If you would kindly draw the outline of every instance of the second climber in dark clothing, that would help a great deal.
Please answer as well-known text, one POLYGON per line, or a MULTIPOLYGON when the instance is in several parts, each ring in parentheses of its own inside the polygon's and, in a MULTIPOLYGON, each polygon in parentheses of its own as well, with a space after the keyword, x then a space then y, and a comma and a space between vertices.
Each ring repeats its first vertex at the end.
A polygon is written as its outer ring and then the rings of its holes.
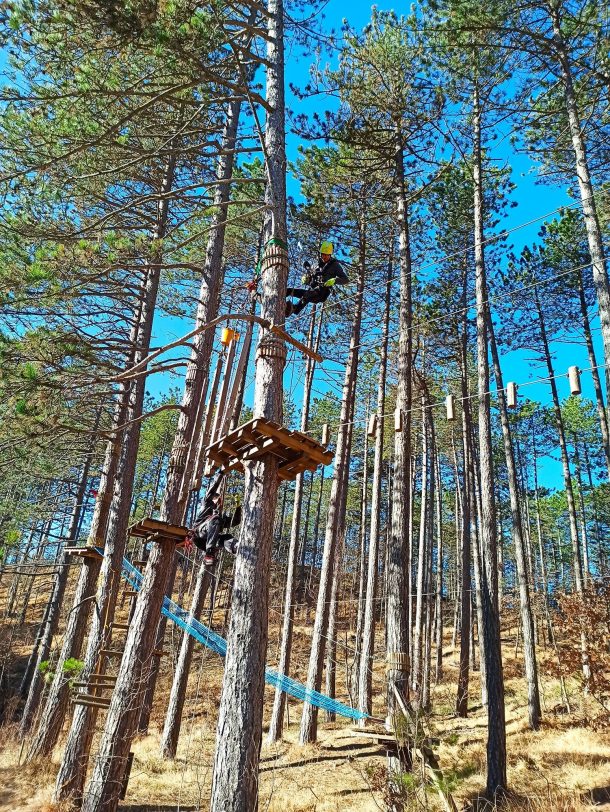
POLYGON ((222 498, 218 492, 224 475, 224 471, 219 471, 208 487, 202 508, 197 514, 192 531, 192 536, 195 546, 205 551, 205 563, 210 565, 214 562, 217 550, 223 547, 234 555, 237 551, 238 543, 231 532, 225 532, 241 522, 241 507, 238 507, 232 515, 222 512, 222 498))
POLYGON ((320 250, 320 258, 317 269, 312 273, 306 273, 302 278, 303 283, 310 286, 306 288, 296 288, 288 287, 287 292, 287 299, 297 298, 298 302, 294 304, 288 300, 286 307, 286 317, 295 314, 299 314, 308 304, 325 302, 335 284, 346 284, 349 280, 340 262, 332 256, 334 247, 331 242, 326 241, 321 243, 320 250))

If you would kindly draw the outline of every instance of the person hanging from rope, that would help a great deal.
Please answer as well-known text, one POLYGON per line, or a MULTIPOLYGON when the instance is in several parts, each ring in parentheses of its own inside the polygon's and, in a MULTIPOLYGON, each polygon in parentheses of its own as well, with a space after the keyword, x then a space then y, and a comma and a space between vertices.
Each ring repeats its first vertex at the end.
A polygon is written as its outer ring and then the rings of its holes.
POLYGON ((336 284, 347 284, 349 279, 341 263, 332 256, 334 249, 333 243, 325 241, 320 244, 320 257, 317 268, 313 273, 309 262, 304 262, 304 268, 306 272, 302 277, 302 282, 310 287, 304 288, 287 288, 287 300, 296 297, 299 301, 295 304, 288 300, 286 306, 286 317, 295 314, 299 314, 308 304, 325 302, 336 284))
POLYGON ((216 475, 208 487, 202 508, 196 516, 193 527, 190 532, 194 545, 205 552, 204 563, 209 565, 214 563, 217 551, 223 547, 234 555, 237 551, 238 543, 232 532, 225 532, 240 524, 242 516, 241 506, 237 507, 233 514, 222 513, 223 500, 219 490, 224 478, 224 471, 220 470, 216 475))

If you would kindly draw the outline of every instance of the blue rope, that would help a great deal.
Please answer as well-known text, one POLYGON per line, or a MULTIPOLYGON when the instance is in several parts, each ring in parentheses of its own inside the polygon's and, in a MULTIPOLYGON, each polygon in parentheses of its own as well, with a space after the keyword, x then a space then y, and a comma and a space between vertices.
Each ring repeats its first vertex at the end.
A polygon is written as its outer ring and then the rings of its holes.
MULTIPOLYGON (((268 667, 265 670, 265 681, 289 695, 323 709, 354 720, 365 719, 368 715, 314 690, 309 689, 303 684, 268 667)), ((227 644, 225 639, 193 617, 184 609, 165 595, 161 613, 205 646, 223 657, 226 656, 227 644)), ((122 576, 136 591, 140 590, 143 578, 142 574, 127 559, 123 559, 122 576)))

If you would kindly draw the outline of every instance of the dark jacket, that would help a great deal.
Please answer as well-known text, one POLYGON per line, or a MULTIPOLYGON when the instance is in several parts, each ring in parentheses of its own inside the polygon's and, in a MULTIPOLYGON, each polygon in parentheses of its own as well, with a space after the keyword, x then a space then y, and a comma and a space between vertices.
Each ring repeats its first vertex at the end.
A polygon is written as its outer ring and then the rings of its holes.
POLYGON ((214 500, 224 476, 224 472, 221 470, 216 475, 209 485, 206 492, 203 505, 195 518, 194 527, 196 527, 209 518, 215 513, 219 512, 214 504, 214 500))
POLYGON ((319 259, 318 267, 315 272, 313 279, 315 284, 323 284, 335 277, 337 284, 345 284, 350 281, 341 263, 336 259, 331 257, 325 264, 319 259))

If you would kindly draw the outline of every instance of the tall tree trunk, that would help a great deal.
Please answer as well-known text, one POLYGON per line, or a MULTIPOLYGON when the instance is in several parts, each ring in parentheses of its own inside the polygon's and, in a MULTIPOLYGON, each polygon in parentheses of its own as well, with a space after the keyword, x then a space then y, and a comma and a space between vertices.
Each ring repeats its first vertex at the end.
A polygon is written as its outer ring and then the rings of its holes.
POLYGON ((375 441, 371 510, 371 524, 364 619, 359 667, 358 690, 358 709, 368 714, 372 714, 372 682, 373 656, 375 648, 375 623, 376 613, 377 579, 379 568, 379 550, 381 533, 382 485, 383 454, 385 434, 385 399, 391 294, 391 276, 393 272, 392 252, 391 250, 386 286, 384 316, 380 349, 378 385, 377 390, 377 426, 375 441))
MULTIPOLYGON (((184 521, 197 453, 196 437, 201 428, 203 410, 197 407, 207 392, 215 331, 206 329, 195 337, 186 373, 183 397, 166 477, 166 482, 160 514, 160 519, 177 525, 184 521)), ((217 182, 214 194, 214 207, 207 246, 196 316, 196 326, 200 327, 217 317, 224 275, 223 254, 225 238, 227 214, 241 106, 241 99, 234 99, 229 103, 220 149, 216 174, 217 182)), ((148 727, 160 664, 159 658, 152 658, 147 687, 138 724, 139 732, 145 733, 148 727)), ((157 634, 157 647, 162 648, 167 619, 162 615, 157 634)), ((167 594, 172 595, 176 569, 176 560, 168 575, 167 594)), ((253 11, 250 16, 253 24, 257 13, 253 11)), ((246 82, 250 81, 251 67, 246 82)))
POLYGON ((608 422, 608 417, 604 402, 597 360, 594 349, 590 323, 582 276, 582 270, 576 268, 578 290, 582 321, 583 332, 587 349, 595 395, 595 399, 600 427, 602 442, 608 475, 610 480, 610 432, 608 422))
POLYGON ((583 126, 581 121, 568 50, 561 28, 559 0, 548 0, 548 6, 553 28, 553 39, 561 71, 561 78, 563 86, 565 110, 567 115, 575 162, 575 167, 592 266, 593 278, 597 296, 603 343, 606 362, 610 364, 610 289, 604 252, 602 233, 591 178, 583 126))
MULTIPOLYGON (((358 599, 356 613, 355 650, 351 678, 351 696, 358 698, 359 673, 361 665, 363 629, 365 621, 367 587, 368 525, 369 491, 369 439, 368 430, 364 434, 363 463, 359 539, 358 582, 358 599)), ((369 403, 366 414, 367 426, 370 419, 369 403)))
POLYGON ((606 577, 607 571, 606 557, 603 542, 603 537, 601 529, 598 509, 597 504, 597 494, 593 484, 592 469, 587 445, 585 443, 584 448, 585 461, 587 472, 589 491, 591 495, 591 499, 594 517, 594 522, 596 530, 596 543, 598 555, 598 571, 602 579, 606 577))
MULTIPOLYGON (((130 505, 136 466, 146 382, 146 375, 139 375, 129 389, 128 421, 115 477, 114 490, 108 521, 107 534, 95 605, 82 674, 83 682, 103 664, 101 653, 111 639, 111 622, 116 608, 122 563, 125 551, 130 505)), ((72 796, 80 799, 83 791, 97 708, 76 704, 63 758, 57 778, 54 797, 57 802, 72 796)), ((112 810, 118 802, 117 782, 122 780, 120 751, 125 748, 125 758, 131 743, 127 728, 121 728, 121 741, 108 744, 113 735, 113 725, 121 714, 117 704, 113 716, 109 712, 90 785, 83 799, 83 805, 92 810, 112 810), (115 763, 109 767, 104 762, 109 748, 118 747, 115 763)), ((144 293, 139 317, 134 360, 137 365, 149 354, 153 320, 162 264, 161 249, 154 247, 153 258, 146 271, 144 293)), ((156 226, 152 236, 154 246, 165 237, 169 211, 169 197, 173 184, 176 158, 173 153, 168 160, 159 188, 162 196, 157 206, 156 226)), ((141 679, 140 664, 149 658, 141 655, 137 664, 124 660, 127 679, 134 679, 134 692, 141 679)), ((137 630, 130 624, 124 650, 132 652, 141 632, 145 641, 150 630, 137 630)), ((126 683, 118 679, 112 701, 125 702, 126 683)), ((165 545, 155 545, 147 567, 147 572, 156 560, 156 553, 165 545)), ((121 722, 130 723, 134 710, 130 705, 130 711, 121 722)), ((135 610, 146 614, 147 607, 135 610)))
MULTIPOLYGON (((48 659, 53 639, 56 634, 69 575, 69 555, 63 553, 59 563, 59 569, 38 635, 39 641, 35 648, 20 687, 21 696, 27 695, 20 726, 20 734, 23 736, 29 728, 40 701, 43 685, 43 680, 39 664, 48 659)), ((89 479, 89 472, 96 442, 94 438, 82 469, 75 496, 75 500, 66 539, 68 544, 76 540, 80 520, 83 510, 85 493, 89 479)), ((99 413, 94 428, 97 429, 101 413, 99 413)))
POLYGON ((528 714, 530 727, 534 730, 538 729, 541 719, 541 712, 533 614, 531 605, 527 558, 524 544, 522 516, 520 512, 517 472, 501 369, 491 314, 488 307, 487 312, 487 323, 494 369, 496 388, 502 431, 507 473, 512 525, 512 534, 515 551, 520 604, 520 613, 523 637, 526 677, 528 688, 528 714))
POLYGON ((435 640, 436 648, 435 681, 437 685, 441 682, 443 674, 443 569, 443 502, 442 483, 440 461, 440 455, 435 448, 436 505, 436 518, 437 536, 436 559, 435 604, 435 640))
MULTIPOLYGON (((161 753, 164 758, 173 759, 176 755, 188 682, 189 673, 195 641, 192 635, 185 631, 183 635, 180 650, 176 664, 164 727, 161 738, 161 753)), ((215 564, 207 565, 203 561, 199 569, 191 604, 188 622, 192 619, 198 619, 204 607, 210 584, 214 575, 215 564)))
MULTIPOLYGON (((464 309, 462 333, 460 337, 460 365, 462 408, 463 470, 463 486, 461 492, 462 513, 459 562, 461 575, 460 640, 459 670, 456 703, 456 712, 459 717, 466 718, 468 711, 468 701, 471 633, 472 628, 471 609, 472 604, 471 571, 471 524, 474 511, 471 498, 470 472, 474 463, 471 451, 471 427, 470 404, 467 374, 467 329, 466 310, 464 309)), ((456 460, 456 483, 458 480, 457 458, 456 460)), ((466 280, 464 279, 464 298, 466 294, 466 280)))
POLYGON ((474 227, 477 322, 477 367, 478 377, 480 470, 482 511, 480 533, 482 557, 482 585, 481 594, 484 614, 483 633, 485 646, 488 705, 487 774, 486 792, 492 799, 505 791, 507 785, 506 768, 506 739, 503 674, 501 647, 499 610, 497 598, 497 550, 492 438, 491 433, 487 320, 487 289, 484 253, 484 194, 482 172, 481 115, 477 85, 475 84, 473 107, 473 170, 474 192, 474 227))
POLYGON ((427 710, 430 706, 431 674, 432 622, 432 573, 435 494, 435 464, 434 460, 436 443, 434 423, 430 406, 430 395, 423 379, 426 403, 424 414, 429 440, 429 483, 428 506, 426 518, 426 539, 425 543, 426 557, 424 564, 425 569, 424 582, 424 600, 425 613, 423 629, 423 644, 420 688, 421 706, 427 710))
POLYGON ((423 673, 422 666, 422 650, 424 627, 424 619, 427 588, 426 589, 427 576, 426 567, 428 559, 428 546, 430 542, 428 535, 428 529, 430 462, 428 422, 426 415, 428 404, 422 391, 421 400, 421 426, 422 448, 421 489, 419 537, 416 585, 416 596, 415 619, 413 638, 412 670, 411 677, 412 688, 417 696, 417 701, 421 704, 421 689, 423 673))
MULTIPOLYGON (((335 453, 335 466, 329 502, 322 562, 307 680, 307 688, 320 691, 321 685, 334 572, 340 528, 345 510, 353 428, 352 418, 355 398, 363 303, 365 257, 360 255, 358 287, 354 308, 349 354, 343 387, 340 420, 335 453)), ((301 720, 300 743, 314 742, 317 737, 317 716, 318 708, 305 701, 301 720)))
MULTIPOLYGON (((92 599, 95 595, 95 589, 101 566, 99 559, 86 559, 80 571, 71 608, 68 614, 61 650, 55 668, 54 678, 49 689, 37 732, 28 754, 29 758, 45 756, 51 753, 60 735, 68 705, 70 687, 63 670, 65 661, 72 658, 80 658, 87 625, 92 609, 92 599)), ((124 384, 117 400, 113 417, 113 435, 107 443, 94 511, 88 537, 88 546, 104 547, 107 525, 123 433, 119 427, 124 423, 127 415, 129 392, 129 384, 124 384)), ((137 331, 134 326, 131 337, 131 346, 135 346, 137 331)), ((133 350, 128 360, 133 360, 133 350)))
MULTIPOLYGON (((268 595, 273 529, 278 487, 278 461, 271 454, 245 464, 244 513, 238 553, 235 564, 234 585, 223 682, 218 722, 210 809, 214 812, 238 812, 258 809, 258 771, 262 731, 265 665, 268 635, 268 595)), ((268 0, 267 100, 272 109, 267 118, 265 136, 266 167, 268 174, 266 190, 267 215, 265 236, 267 240, 261 275, 262 287, 262 316, 277 324, 284 321, 288 267, 286 208, 283 0, 268 0)), ((286 356, 286 345, 269 332, 263 332, 258 341, 253 415, 282 423, 283 372, 286 356)))
POLYGON ((544 547, 540 508, 538 482, 538 473, 536 443, 536 437, 534 429, 532 435, 534 486, 536 517, 536 526, 538 543, 540 566, 540 575, 543 589, 545 617, 546 621, 548 638, 551 645, 555 644, 554 633, 548 600, 549 592, 544 547))
MULTIPOLYGON (((289 674, 292 646, 297 562, 304 481, 304 474, 300 473, 296 479, 286 578, 283 621, 278 669, 278 674, 289 674)), ((273 743, 281 738, 286 700, 286 694, 277 687, 275 693, 273 709, 268 734, 268 743, 273 743)), ((315 368, 315 360, 308 358, 306 368, 300 428, 303 433, 308 427, 311 392, 315 368)), ((308 346, 312 344, 315 326, 316 312, 315 307, 311 315, 308 337, 308 346)), ((314 350, 318 350, 320 341, 323 312, 319 313, 319 325, 314 350)))
MULTIPOLYGON (((408 696, 409 668, 409 600, 410 578, 409 541, 408 537, 411 494, 410 467, 411 445, 412 308, 412 272, 406 190, 404 175, 404 138, 397 123, 395 144, 396 194, 396 213, 399 247, 400 285, 398 364, 396 398, 396 408, 402 424, 402 430, 395 433, 392 497, 391 532, 388 537, 387 563, 386 670, 388 710, 388 718, 393 725, 396 707, 394 688, 408 696)), ((398 766, 390 762, 390 767, 398 766)))
POLYGON ((584 497, 584 493, 580 460, 580 456, 578 448, 578 439, 575 433, 573 437, 575 472, 577 478, 579 502, 581 517, 581 545, 583 564, 583 588, 587 589, 590 576, 589 551, 589 545, 587 527, 587 520, 584 497))
POLYGON ((539 322, 540 334, 543 347, 543 352, 549 375, 549 382, 551 389, 553 408, 561 455, 563 476, 567 502, 571 545, 572 545, 574 581, 576 591, 581 594, 583 587, 583 577, 581 553, 577 527, 576 510, 565 433, 553 365, 550 353, 544 315, 539 298, 538 291, 534 288, 534 299, 539 322))

